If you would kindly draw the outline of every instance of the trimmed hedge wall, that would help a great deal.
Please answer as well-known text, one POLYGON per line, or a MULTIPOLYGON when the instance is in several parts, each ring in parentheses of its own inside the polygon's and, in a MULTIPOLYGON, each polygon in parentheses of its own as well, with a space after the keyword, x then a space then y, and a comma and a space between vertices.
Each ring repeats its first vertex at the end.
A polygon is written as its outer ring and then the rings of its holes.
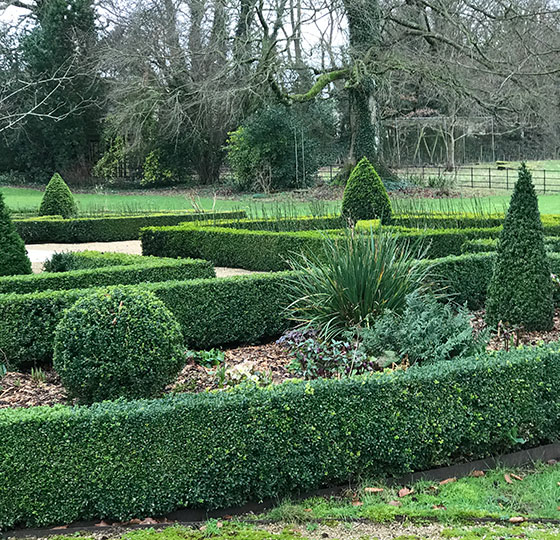
MULTIPOLYGON (((472 213, 459 213, 455 214, 443 213, 432 213, 428 214, 420 214, 400 215, 394 216, 391 222, 393 225, 410 228, 432 228, 436 229, 443 228, 489 228, 502 226, 504 221, 504 214, 490 214, 486 216, 472 213)), ((542 214, 541 219, 546 234, 551 235, 560 235, 560 215, 554 214, 542 214)))
MULTIPOLYGON (((340 230, 313 230, 297 232, 278 232, 232 228, 231 222, 214 225, 185 224, 174 227, 149 227, 141 230, 141 237, 143 254, 167 257, 193 257, 212 261, 216 266, 228 266, 260 271, 275 271, 288 269, 287 260, 291 254, 305 252, 320 252, 324 234, 337 235, 340 230)), ((428 257, 435 258, 461 254, 461 247, 466 240, 481 238, 498 238, 501 228, 479 229, 410 229, 392 226, 383 228, 397 232, 404 241, 421 241, 426 245, 428 257)), ((379 220, 358 222, 358 228, 363 230, 376 229, 379 225, 379 220)))
MULTIPOLYGON (((461 249, 463 253, 492 252, 496 251, 497 247, 498 239, 479 239, 467 241, 463 244, 461 249)), ((547 251, 559 253, 560 251, 560 237, 547 236, 545 239, 545 247, 547 251)))
POLYGON ((18 232, 25 242, 29 244, 38 243, 56 243, 99 242, 133 240, 137 240, 141 228, 149 226, 169 226, 176 225, 181 222, 191 221, 221 219, 228 218, 232 219, 245 217, 245 211, 226 212, 192 213, 186 212, 120 216, 111 216, 99 218, 86 218, 64 219, 58 216, 47 218, 33 218, 14 220, 18 232))
POLYGON ((367 477, 395 475, 519 449, 518 437, 531 446, 558 440, 560 433, 560 351, 558 343, 542 348, 528 348, 467 359, 358 378, 291 383, 261 389, 247 387, 233 391, 169 396, 158 400, 106 402, 89 407, 41 407, 0 411, 0 528, 64 524, 83 519, 125 520, 163 514, 182 507, 221 508, 269 498, 276 498, 367 477))
MULTIPOLYGON (((63 272, 44 273, 32 275, 0 277, 0 293, 18 293, 22 294, 48 290, 83 289, 102 286, 136 284, 147 282, 158 282, 170 280, 183 280, 215 277, 215 272, 211 263, 203 260, 185 259, 177 259, 137 256, 139 261, 135 264, 129 263, 124 265, 99 267, 63 272)), ((101 258, 94 261, 101 264, 101 258)), ((117 261, 110 258, 111 262, 117 261)))
MULTIPOLYGON (((127 286, 139 287, 152 292, 164 302, 178 320, 187 346, 195 348, 210 348, 218 345, 240 342, 251 342, 264 338, 278 335, 289 326, 284 314, 286 272, 267 275, 239 276, 227 278, 180 281, 169 281, 127 286)), ((64 312, 81 296, 90 293, 93 289, 58 290, 25 294, 0 294, 0 349, 3 353, 3 361, 11 369, 50 363, 53 353, 54 331, 64 312)))

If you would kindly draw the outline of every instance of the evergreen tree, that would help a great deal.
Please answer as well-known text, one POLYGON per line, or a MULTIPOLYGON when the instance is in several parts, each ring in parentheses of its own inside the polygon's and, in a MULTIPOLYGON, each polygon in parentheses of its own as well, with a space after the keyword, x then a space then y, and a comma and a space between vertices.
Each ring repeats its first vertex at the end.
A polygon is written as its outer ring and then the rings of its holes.
POLYGON ((390 222, 392 212, 391 205, 387 192, 383 183, 374 168, 366 157, 363 157, 353 170, 348 180, 344 193, 342 205, 342 213, 343 217, 355 223, 360 220, 376 219, 379 218, 385 223, 390 222))
POLYGON ((24 243, 22 239, 17 232, 14 224, 11 219, 9 210, 5 204, 3 196, 0 192, 0 275, 30 274, 32 272, 31 263, 27 255, 24 243))
POLYGON ((73 196, 69 188, 60 175, 56 172, 49 182, 45 190, 39 209, 39 215, 43 216, 54 215, 59 215, 65 218, 70 218, 77 215, 77 206, 73 196))
POLYGON ((543 228, 538 207, 538 201, 532 181, 532 175, 523 162, 519 170, 519 177, 512 196, 498 244, 496 261, 488 292, 487 309, 487 322, 494 327, 501 321, 511 325, 521 325, 528 330, 549 330, 553 324, 553 287, 549 262, 545 249, 543 228))

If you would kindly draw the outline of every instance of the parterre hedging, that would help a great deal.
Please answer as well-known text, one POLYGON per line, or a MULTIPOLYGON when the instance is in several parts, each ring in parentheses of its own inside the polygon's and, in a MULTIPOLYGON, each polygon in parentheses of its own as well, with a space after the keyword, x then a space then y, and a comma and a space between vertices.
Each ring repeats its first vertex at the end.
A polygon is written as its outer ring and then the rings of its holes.
POLYGON ((18 293, 22 294, 48 290, 81 289, 110 285, 124 284, 136 284, 144 282, 157 282, 171 280, 181 280, 216 277, 212 263, 204 260, 180 259, 134 256, 115 257, 111 254, 98 253, 98 255, 76 256, 76 260, 101 265, 105 258, 109 265, 64 272, 43 273, 29 275, 0 277, 0 293, 18 293), (118 266, 114 264, 120 259, 127 262, 118 266))
MULTIPOLYGON (((165 303, 178 319, 187 344, 194 348, 207 348, 237 342, 252 342, 262 338, 276 336, 290 326, 284 309, 288 301, 285 272, 272 274, 244 276, 228 278, 148 283, 136 286, 152 291, 165 303)), ((50 291, 27 294, 0 294, 0 347, 10 368, 48 364, 52 358, 54 330, 64 310, 89 290, 50 291)), ((476 253, 431 260, 424 263, 435 265, 430 278, 438 289, 445 287, 457 303, 466 304, 472 309, 479 309, 485 305, 487 287, 491 276, 494 254, 476 253)), ((552 271, 560 275, 560 254, 552 254, 551 259, 552 271)), ((556 292, 556 302, 560 305, 560 291, 556 292)))
MULTIPOLYGON (((285 231, 280 232, 265 230, 265 225, 261 220, 257 231, 243 225, 254 226, 246 221, 231 222, 227 221, 214 224, 200 224, 186 223, 171 227, 149 227, 141 230, 141 235, 143 254, 167 257, 187 257, 200 258, 212 261, 216 266, 229 266, 261 271, 275 271, 288 269, 287 260, 294 253, 309 252, 320 253, 324 236, 341 234, 340 230, 335 229, 321 230, 285 231)), ((464 241, 480 238, 498 238, 501 228, 412 229, 394 226, 383 227, 399 234, 401 240, 413 243, 422 241, 427 250, 427 257, 436 258, 460 254, 464 241)), ((379 220, 358 222, 357 229, 368 230, 379 226, 379 220)))
MULTIPOLYGON (((498 244, 498 239, 491 239, 480 239, 468 241, 465 242, 462 247, 462 252, 465 253, 490 252, 495 252, 498 244)), ((545 237, 545 247, 547 251, 556 253, 560 252, 560 237, 554 236, 545 237)))
POLYGON ((213 212, 199 213, 191 212, 112 216, 97 218, 82 218, 64 219, 60 216, 14 220, 18 232, 26 243, 55 243, 100 242, 134 240, 138 239, 140 228, 150 226, 170 226, 187 221, 201 221, 227 218, 232 219, 245 217, 245 211, 234 211, 232 212, 213 212))
POLYGON ((395 475, 460 461, 466 456, 475 459, 518 449, 522 439, 528 447, 557 440, 560 435, 560 350, 557 342, 547 347, 486 354, 480 357, 360 378, 290 383, 260 389, 247 387, 232 392, 171 396, 159 400, 106 402, 89 407, 41 407, 0 411, 0 528, 64 524, 83 519, 119 521, 163 514, 181 507, 217 508, 287 495, 362 478, 395 475))
POLYGON ((109 266, 118 266, 134 264, 156 259, 139 255, 114 252, 88 251, 74 252, 65 251, 59 252, 55 252, 44 264, 45 272, 62 272, 74 270, 88 269, 109 266))
MULTIPOLYGON (((219 345, 239 342, 250 343, 262 338, 277 336, 289 326, 284 311, 286 302, 284 273, 238 277, 156 282, 125 286, 133 289, 138 287, 152 292, 165 303, 178 320, 187 346, 195 348, 209 348, 219 345)), ((39 292, 27 294, 0 294, 0 347, 3 362, 11 369, 50 363, 52 358, 54 331, 64 312, 78 299, 94 290, 90 288, 39 292)))

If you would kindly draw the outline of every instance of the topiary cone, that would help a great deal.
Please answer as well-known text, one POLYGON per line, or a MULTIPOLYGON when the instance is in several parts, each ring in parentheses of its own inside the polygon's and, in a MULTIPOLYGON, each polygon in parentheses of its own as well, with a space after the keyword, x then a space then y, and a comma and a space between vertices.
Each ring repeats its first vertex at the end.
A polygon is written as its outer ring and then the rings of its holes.
POLYGON ((527 330, 546 330, 552 328, 554 308, 553 301, 553 286, 549 261, 545 249, 543 228, 538 207, 538 201, 532 181, 532 177, 524 162, 522 163, 498 243, 496 260, 488 292, 487 307, 487 323, 495 328, 500 321, 515 326, 521 325, 527 330))
POLYGON ((355 224, 358 220, 381 219, 384 224, 390 222, 392 210, 391 203, 384 185, 381 179, 367 158, 363 157, 353 170, 348 180, 344 193, 342 205, 342 216, 355 224))
POLYGON ((55 215, 59 215, 65 218, 70 218, 77 215, 77 206, 73 196, 68 186, 59 174, 55 173, 49 182, 45 190, 39 209, 39 215, 44 216, 55 215))
POLYGON ((0 275, 28 274, 32 273, 31 263, 28 257, 23 240, 19 235, 11 219, 9 210, 5 204, 3 196, 0 192, 0 275))

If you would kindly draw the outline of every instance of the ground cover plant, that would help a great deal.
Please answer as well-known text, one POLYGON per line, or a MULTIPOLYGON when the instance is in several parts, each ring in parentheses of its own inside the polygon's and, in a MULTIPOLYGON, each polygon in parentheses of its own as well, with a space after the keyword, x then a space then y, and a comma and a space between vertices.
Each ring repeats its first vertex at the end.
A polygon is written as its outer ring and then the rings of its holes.
POLYGON ((487 319, 491 325, 496 326, 501 321, 507 325, 516 326, 521 325, 529 330, 549 330, 553 324, 553 287, 550 264, 545 248, 543 227, 541 222, 537 199, 532 182, 531 175, 524 162, 519 169, 519 175, 498 243, 496 260, 489 288, 487 306, 487 319))
POLYGON ((55 173, 47 185, 37 213, 41 216, 52 216, 57 215, 66 218, 75 217, 78 213, 78 209, 73 196, 68 186, 59 174, 55 173))

